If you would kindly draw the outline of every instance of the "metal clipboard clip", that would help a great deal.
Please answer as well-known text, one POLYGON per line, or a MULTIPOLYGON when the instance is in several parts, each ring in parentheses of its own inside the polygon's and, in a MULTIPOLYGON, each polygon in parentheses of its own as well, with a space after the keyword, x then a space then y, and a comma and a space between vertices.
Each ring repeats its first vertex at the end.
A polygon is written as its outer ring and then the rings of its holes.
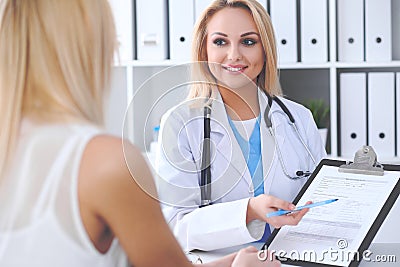
POLYGON ((371 146, 364 146, 355 153, 354 162, 352 163, 348 163, 344 164, 339 167, 339 172, 347 173, 351 173, 371 175, 383 176, 384 174, 383 166, 377 161, 377 156, 374 150, 371 146))

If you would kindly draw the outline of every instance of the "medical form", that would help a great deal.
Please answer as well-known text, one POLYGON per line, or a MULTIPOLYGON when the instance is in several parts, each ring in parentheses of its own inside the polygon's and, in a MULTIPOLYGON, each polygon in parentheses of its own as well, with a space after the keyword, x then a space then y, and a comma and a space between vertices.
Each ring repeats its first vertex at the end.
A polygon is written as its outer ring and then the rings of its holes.
POLYGON ((336 202, 311 209, 303 218, 297 226, 285 226, 276 233, 268 247, 269 250, 274 250, 276 254, 280 253, 285 257, 290 259, 336 266, 349 266, 354 256, 358 256, 358 250, 370 231, 376 219, 381 215, 389 196, 393 196, 395 189, 399 187, 400 171, 385 171, 383 176, 348 173, 339 172, 337 166, 322 165, 310 184, 298 201, 297 205, 303 205, 309 200, 315 202, 327 199, 339 199, 336 202))

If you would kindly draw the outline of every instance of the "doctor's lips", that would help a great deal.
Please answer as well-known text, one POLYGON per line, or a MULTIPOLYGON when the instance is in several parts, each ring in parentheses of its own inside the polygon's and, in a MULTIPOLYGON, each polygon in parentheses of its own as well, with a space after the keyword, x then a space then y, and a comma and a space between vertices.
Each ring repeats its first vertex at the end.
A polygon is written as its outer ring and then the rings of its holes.
POLYGON ((242 65, 222 65, 222 68, 229 71, 229 72, 236 73, 240 73, 244 71, 248 66, 242 65))

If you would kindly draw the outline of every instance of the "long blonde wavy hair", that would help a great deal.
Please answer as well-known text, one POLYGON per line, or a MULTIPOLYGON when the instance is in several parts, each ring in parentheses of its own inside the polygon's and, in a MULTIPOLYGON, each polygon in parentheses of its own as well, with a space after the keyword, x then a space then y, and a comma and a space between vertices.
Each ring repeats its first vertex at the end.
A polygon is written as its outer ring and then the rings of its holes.
POLYGON ((276 43, 272 23, 270 17, 263 6, 255 0, 214 0, 203 12, 197 20, 194 30, 192 44, 192 61, 195 62, 192 73, 192 79, 197 82, 193 82, 187 99, 202 98, 214 98, 214 91, 210 85, 216 84, 216 80, 210 71, 207 62, 207 53, 206 49, 207 35, 207 25, 213 15, 222 9, 229 7, 234 8, 242 8, 250 12, 253 18, 260 35, 261 41, 265 55, 265 63, 263 68, 257 79, 257 86, 262 90, 273 96, 275 95, 280 96, 282 93, 278 80, 277 59, 276 43))
POLYGON ((1 127, 0 144, 0 178, 4 173, 8 159, 14 148, 22 118, 29 117, 38 122, 58 122, 74 120, 90 122, 101 125, 103 121, 103 98, 109 83, 116 42, 116 36, 112 13, 107 0, 0 0, 0 123, 1 127))

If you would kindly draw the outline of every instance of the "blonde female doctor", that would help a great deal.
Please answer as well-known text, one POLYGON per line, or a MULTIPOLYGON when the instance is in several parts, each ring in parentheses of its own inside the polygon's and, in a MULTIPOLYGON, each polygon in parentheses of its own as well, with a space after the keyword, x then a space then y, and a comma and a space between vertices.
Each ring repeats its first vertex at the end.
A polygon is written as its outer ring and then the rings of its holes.
POLYGON ((297 224, 307 211, 298 212, 291 215, 267 218, 266 213, 279 209, 294 209, 292 201, 318 163, 326 154, 310 111, 298 104, 281 97, 278 80, 276 47, 270 18, 263 7, 255 0, 215 0, 203 13, 195 26, 193 44, 193 62, 193 81, 188 100, 173 108, 164 115, 161 123, 157 161, 158 188, 164 214, 184 250, 211 250, 265 239, 269 236, 271 228, 297 224), (206 176, 211 176, 209 185, 203 183, 206 176))

